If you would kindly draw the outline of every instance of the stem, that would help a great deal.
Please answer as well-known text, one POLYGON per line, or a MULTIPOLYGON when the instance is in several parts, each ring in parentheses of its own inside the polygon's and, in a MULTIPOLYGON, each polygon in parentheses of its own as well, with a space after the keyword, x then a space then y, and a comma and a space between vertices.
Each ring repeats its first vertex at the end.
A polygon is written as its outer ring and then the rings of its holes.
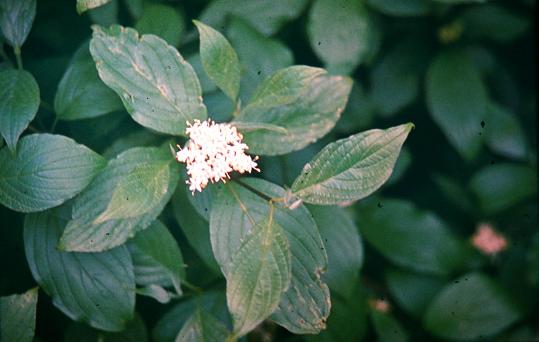
POLYGON ((15 46, 14 49, 14 53, 16 58, 18 69, 21 70, 23 69, 23 65, 21 55, 21 51, 19 46, 15 46))
POLYGON ((42 99, 40 101, 40 106, 50 112, 53 113, 55 112, 53 106, 48 103, 42 99))
POLYGON ((57 124, 58 120, 58 118, 56 115, 55 118, 52 124, 50 129, 50 133, 53 133, 57 124))
POLYGON ((35 133, 40 133, 40 130, 39 130, 33 126, 31 125, 29 125, 28 128, 29 130, 35 133))
POLYGON ((192 284, 186 280, 182 279, 180 279, 182 285, 188 289, 193 291, 199 294, 203 293, 203 289, 192 284))

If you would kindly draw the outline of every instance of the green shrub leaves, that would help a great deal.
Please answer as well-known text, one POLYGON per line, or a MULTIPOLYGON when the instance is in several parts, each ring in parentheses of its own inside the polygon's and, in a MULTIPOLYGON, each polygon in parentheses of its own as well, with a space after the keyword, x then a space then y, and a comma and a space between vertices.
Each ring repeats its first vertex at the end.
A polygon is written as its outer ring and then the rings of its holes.
POLYGON ((183 135, 186 126, 186 122, 195 119, 205 119, 207 115, 206 110, 202 102, 200 85, 197 77, 193 69, 174 48, 158 37, 153 35, 145 35, 139 36, 135 30, 118 26, 112 26, 109 30, 95 25, 90 47, 90 51, 96 63, 100 78, 120 96, 125 107, 135 121, 144 126, 159 132, 175 135, 183 135))

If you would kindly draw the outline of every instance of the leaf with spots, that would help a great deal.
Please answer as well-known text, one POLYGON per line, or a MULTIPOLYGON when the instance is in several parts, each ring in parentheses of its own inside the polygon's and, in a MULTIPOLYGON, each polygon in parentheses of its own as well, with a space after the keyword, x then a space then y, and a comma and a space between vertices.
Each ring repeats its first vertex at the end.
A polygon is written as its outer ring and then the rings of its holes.
POLYGON ((61 252, 56 247, 59 238, 70 217, 71 208, 69 204, 58 208, 40 213, 27 215, 24 224, 24 244, 26 256, 30 269, 34 278, 45 292, 51 297, 55 306, 70 318, 74 320, 84 322, 97 329, 108 331, 121 331, 133 317, 135 301, 135 279, 131 257, 126 247, 122 246, 102 253, 83 253, 61 252))
POLYGON ((102 169, 106 163, 105 159, 86 147, 78 144, 71 139, 61 135, 41 134, 32 134, 22 138, 18 147, 17 155, 13 156, 4 146, 0 151, 0 203, 11 209, 22 212, 36 212, 57 206, 81 192, 102 169))
POLYGON ((0 341, 6 341, 29 342, 33 341, 35 329, 36 315, 36 309, 38 297, 38 289, 34 288, 22 294, 18 295, 17 294, 4 297, 0 297, 0 341))
POLYGON ((383 130, 375 129, 356 134, 347 138, 335 141, 325 147, 307 164, 291 186, 294 194, 305 202, 324 205, 336 204, 347 201, 353 201, 366 197, 382 186, 391 175, 403 144, 414 124, 409 123, 383 130))
POLYGON ((130 149, 120 154, 108 164, 83 193, 74 200, 72 218, 63 234, 59 244, 60 249, 68 251, 103 251, 122 244, 137 232, 148 227, 161 212, 173 193, 179 178, 179 167, 170 154, 169 145, 159 147, 144 147, 130 149))
POLYGON ((246 123, 267 124, 277 127, 281 127, 287 131, 279 130, 262 130, 244 132, 244 139, 250 148, 250 153, 266 155, 280 155, 301 149, 314 142, 328 133, 334 126, 347 103, 353 80, 347 77, 328 75, 324 69, 302 66, 292 66, 278 71, 262 82, 254 93, 249 102, 232 124, 237 123, 245 125, 246 123))
POLYGON ((202 93, 200 83, 192 66, 183 59, 176 49, 157 36, 149 34, 140 36, 134 29, 114 25, 107 29, 97 26, 93 26, 93 34, 90 46, 90 51, 95 62, 101 79, 120 96, 125 107, 135 121, 143 126, 162 133, 177 135, 185 135, 186 121, 197 119, 204 120, 207 116, 207 112, 201 98, 202 93))

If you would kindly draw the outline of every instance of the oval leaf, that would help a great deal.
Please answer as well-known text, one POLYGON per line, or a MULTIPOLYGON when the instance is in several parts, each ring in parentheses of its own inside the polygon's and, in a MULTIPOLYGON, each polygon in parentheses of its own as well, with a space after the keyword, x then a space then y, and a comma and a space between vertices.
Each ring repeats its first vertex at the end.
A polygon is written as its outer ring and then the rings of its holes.
POLYGON ((245 132, 244 139, 252 154, 275 155, 284 154, 301 149, 322 137, 332 129, 346 105, 353 81, 346 77, 328 75, 323 69, 304 66, 292 66, 278 71, 267 79, 257 88, 250 101, 233 123, 237 122, 241 125, 246 123, 267 124, 278 126, 286 129, 286 133, 269 130, 259 130, 252 132, 245 132))
POLYGON ((57 206, 76 195, 87 186, 94 177, 105 165, 106 161, 100 156, 86 147, 78 144, 71 139, 60 135, 42 134, 31 134, 20 140, 17 156, 12 156, 6 148, 0 150, 0 197, 0 203, 14 210, 24 212, 33 212, 40 211, 57 206))
POLYGON ((179 46, 185 26, 185 21, 183 16, 174 8, 168 5, 156 4, 145 4, 143 14, 137 22, 135 27, 138 32, 142 34, 154 34, 164 39, 169 44, 173 46, 179 46))
POLYGON ((209 342, 223 342, 229 334, 227 328, 212 315, 202 310, 196 310, 195 312, 184 325, 176 338, 175 342, 196 342, 200 341, 209 342))
POLYGON ((56 247, 57 242, 70 216, 70 207, 63 207, 42 213, 26 215, 24 226, 24 237, 26 257, 33 276, 40 285, 53 299, 53 304, 71 319, 85 322, 95 328, 108 331, 121 331, 133 317, 135 301, 135 280, 131 258, 126 247, 121 247, 102 253, 70 253, 58 251, 56 247))
POLYGON ((238 95, 240 84, 240 66, 237 54, 226 38, 219 32, 207 25, 195 20, 194 23, 198 30, 200 37, 200 58, 205 71, 208 76, 234 103, 238 95))
POLYGON ((110 161, 106 168, 95 178, 86 191, 76 198, 73 205, 72 219, 68 224, 59 243, 59 249, 70 251, 102 251, 120 245, 137 232, 149 226, 161 212, 173 193, 179 178, 178 164, 172 159, 168 146, 160 148, 150 147, 129 149, 110 161), (157 165, 160 169, 166 166, 168 170, 152 174, 144 173, 143 177, 138 177, 140 168, 152 167, 157 165), (150 201, 145 197, 150 193, 157 196, 150 201), (135 205, 121 203, 122 198, 126 199, 125 203, 134 201, 135 205), (149 206, 141 211, 139 209, 142 204, 149 206), (130 189, 122 190, 129 183, 130 189), (119 193, 123 196, 128 193, 130 197, 120 197, 119 193), (167 187, 162 187, 162 182, 166 182, 167 187))
POLYGON ((227 302, 234 321, 234 331, 237 336, 244 335, 253 329, 276 309, 280 302, 281 294, 287 290, 290 283, 291 254, 287 239, 282 229, 274 220, 272 211, 270 217, 255 224, 237 251, 233 256, 227 277, 227 302))
POLYGON ((185 135, 186 121, 197 119, 204 120, 207 115, 206 109, 202 102, 200 83, 191 65, 184 60, 177 50, 155 35, 140 35, 133 29, 115 25, 108 29, 93 25, 93 37, 90 44, 90 51, 95 62, 101 79, 120 96, 125 107, 135 121, 144 126, 159 132, 176 135, 185 135))
POLYGON ((35 329, 36 317, 36 309, 38 297, 38 289, 34 288, 20 295, 12 295, 4 297, 0 297, 0 341, 33 342, 35 329))
POLYGON ((431 302, 424 317, 424 324, 428 331, 442 338, 456 340, 469 340, 488 337, 503 330, 518 319, 522 315, 514 304, 497 284, 487 277, 478 273, 471 273, 463 276, 443 289, 431 302))
POLYGON ((0 72, 0 132, 10 150, 14 151, 20 135, 34 118, 38 110, 40 101, 40 93, 38 85, 31 74, 23 70, 8 69, 0 72))
POLYGON ((384 130, 374 129, 351 136, 345 139, 339 140, 326 146, 316 155, 312 161, 306 164, 301 174, 297 177, 292 186, 293 194, 308 203, 327 205, 356 200, 366 197, 382 186, 391 175, 402 146, 409 133, 414 126, 409 123, 384 130))
POLYGON ((0 3, 0 25, 3 35, 9 44, 14 47, 18 47, 22 46, 28 35, 31 29, 33 21, 35 17, 36 9, 36 0, 2 0, 0 3))

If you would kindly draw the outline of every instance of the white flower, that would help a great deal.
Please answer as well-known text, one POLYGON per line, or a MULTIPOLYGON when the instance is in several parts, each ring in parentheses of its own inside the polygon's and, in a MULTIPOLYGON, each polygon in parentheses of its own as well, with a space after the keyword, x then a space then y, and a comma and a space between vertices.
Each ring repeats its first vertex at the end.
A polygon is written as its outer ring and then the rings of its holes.
POLYGON ((243 136, 237 132, 236 128, 229 124, 219 124, 209 119, 204 121, 195 120, 193 124, 187 123, 186 133, 189 135, 190 139, 186 144, 183 149, 179 146, 179 150, 176 154, 176 160, 186 164, 187 172, 190 178, 186 183, 190 185, 189 188, 192 192, 201 191, 206 187, 209 181, 214 182, 225 181, 230 178, 229 173, 233 171, 237 171, 241 173, 250 172, 253 170, 260 171, 257 167, 257 156, 253 159, 244 152, 249 148, 242 140, 243 136))

